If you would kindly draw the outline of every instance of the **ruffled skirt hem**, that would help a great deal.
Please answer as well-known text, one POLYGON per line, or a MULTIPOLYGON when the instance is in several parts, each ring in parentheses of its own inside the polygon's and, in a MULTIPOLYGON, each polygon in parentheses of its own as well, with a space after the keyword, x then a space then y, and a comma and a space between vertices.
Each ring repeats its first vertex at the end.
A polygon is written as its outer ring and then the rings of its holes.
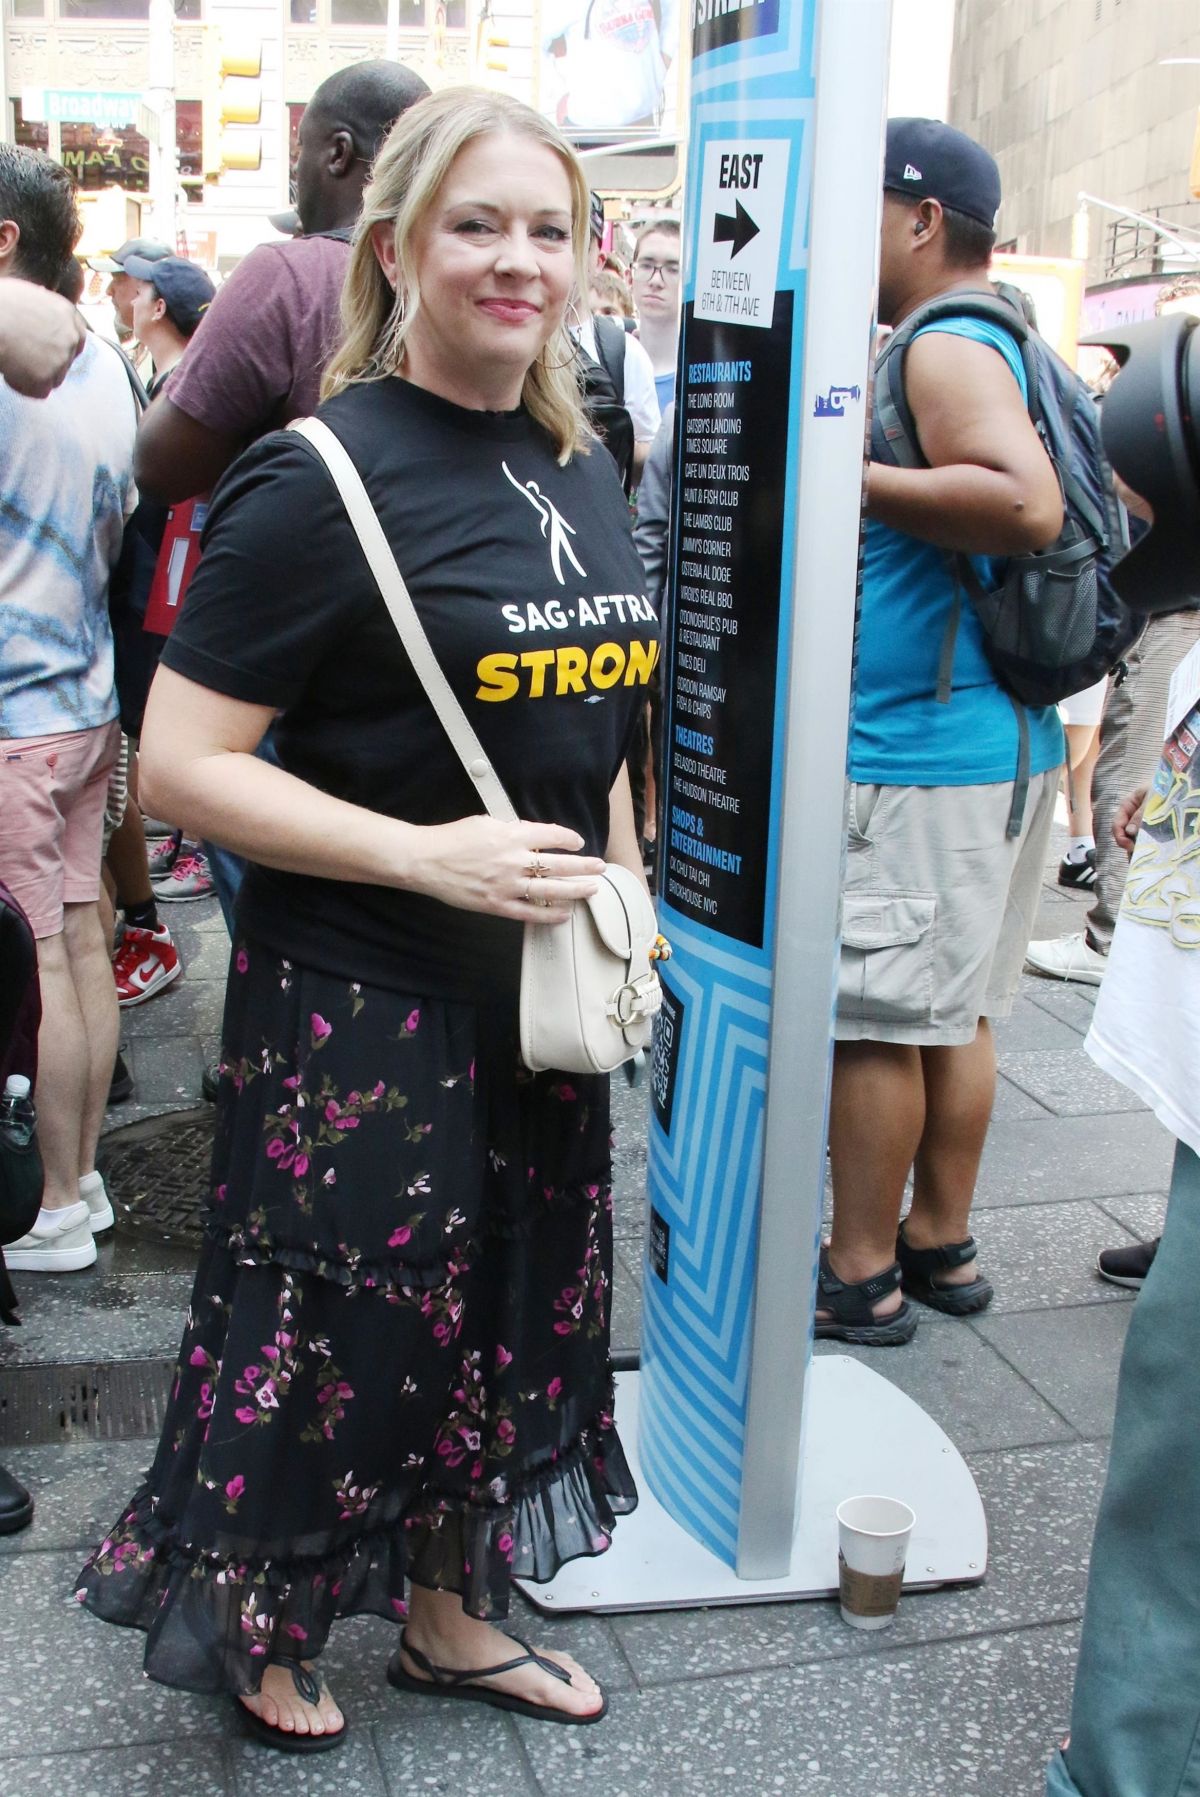
POLYGON ((80 1604, 107 1622, 146 1632, 145 1672, 158 1682, 197 1693, 251 1693, 258 1690, 265 1665, 318 1657, 336 1620, 371 1614, 402 1625, 407 1615, 406 1585, 459 1593, 468 1614, 490 1621, 507 1616, 512 1577, 547 1583, 568 1561, 608 1550, 617 1518, 636 1509, 638 1495, 607 1410, 560 1455, 509 1491, 503 1504, 468 1503, 424 1489, 408 1512, 378 1524, 317 1555, 254 1561, 188 1547, 157 1516, 153 1489, 145 1483, 82 1571, 75 1595, 80 1604))

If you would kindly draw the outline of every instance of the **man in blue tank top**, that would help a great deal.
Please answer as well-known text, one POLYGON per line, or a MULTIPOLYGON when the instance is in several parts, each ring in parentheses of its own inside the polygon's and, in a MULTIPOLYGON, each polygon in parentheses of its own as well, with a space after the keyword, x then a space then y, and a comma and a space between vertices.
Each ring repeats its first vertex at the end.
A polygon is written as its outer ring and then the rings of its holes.
MULTIPOLYGON (((970 555, 985 589, 998 584, 993 561, 1046 548, 1063 527, 1058 480, 1029 417, 1020 350, 1004 330, 978 319, 948 317, 917 333, 904 358, 905 393, 925 466, 906 468, 873 461, 869 469, 856 706, 850 741, 849 833, 830 1134, 834 1213, 831 1242, 822 1253, 816 1334, 871 1346, 909 1341, 918 1323, 911 1297, 958 1316, 985 1308, 993 1291, 976 1264, 968 1217, 994 1096, 995 1058, 989 1019, 1008 1015, 1036 910, 1063 749, 1055 711, 1027 710, 1031 777, 1019 836, 1007 834, 1018 764, 1019 713, 991 667, 974 611, 963 602, 947 692, 938 679, 955 598, 952 556, 970 555), (910 1172, 914 1204, 901 1229, 900 1210, 910 1172)), ((987 287, 1001 183, 994 159, 964 134, 934 120, 894 119, 888 125, 879 294, 879 321, 894 328, 933 297, 987 287)))

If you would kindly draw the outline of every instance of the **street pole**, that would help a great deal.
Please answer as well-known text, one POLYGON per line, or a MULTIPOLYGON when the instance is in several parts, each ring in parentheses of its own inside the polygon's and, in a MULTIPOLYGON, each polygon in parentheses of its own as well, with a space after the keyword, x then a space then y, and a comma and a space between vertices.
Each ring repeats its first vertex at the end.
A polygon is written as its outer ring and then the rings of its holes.
POLYGON ((149 76, 145 105, 152 118, 145 121, 153 127, 147 134, 150 148, 149 161, 150 235, 176 249, 176 210, 179 172, 176 132, 174 36, 174 0, 149 0, 149 76))

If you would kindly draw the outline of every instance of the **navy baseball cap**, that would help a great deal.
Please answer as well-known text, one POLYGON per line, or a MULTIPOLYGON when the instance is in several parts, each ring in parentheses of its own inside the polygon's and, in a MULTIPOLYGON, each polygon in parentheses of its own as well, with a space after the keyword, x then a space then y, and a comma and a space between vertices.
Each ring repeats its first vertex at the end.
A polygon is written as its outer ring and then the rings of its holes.
POLYGON ((138 237, 128 240, 112 253, 88 259, 88 266, 97 272, 110 274, 127 273, 125 265, 129 257, 136 256, 145 261, 156 261, 172 256, 173 252, 167 244, 145 237, 138 237))
POLYGON ((922 199, 931 198, 993 230, 1001 199, 1000 170, 990 153, 964 133, 938 120, 906 117, 887 120, 883 190, 922 199))
POLYGON ((183 258, 172 256, 151 260, 132 254, 124 263, 123 272, 133 278, 151 284, 164 302, 168 318, 184 336, 191 337, 215 295, 215 287, 208 275, 197 265, 183 258))

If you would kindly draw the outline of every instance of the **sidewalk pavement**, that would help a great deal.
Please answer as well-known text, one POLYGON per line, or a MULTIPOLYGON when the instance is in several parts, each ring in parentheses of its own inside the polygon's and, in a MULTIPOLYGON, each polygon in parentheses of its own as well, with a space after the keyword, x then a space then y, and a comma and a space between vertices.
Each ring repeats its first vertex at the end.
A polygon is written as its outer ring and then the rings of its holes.
MULTIPOLYGON (((354 1724, 354 1738, 340 1754, 306 1764, 240 1740, 227 1701, 173 1693, 143 1678, 140 1636, 100 1625, 71 1601, 81 1556, 111 1522, 151 1457, 147 1438, 7 1448, 2 1457, 36 1491, 38 1511, 31 1530, 0 1542, 7 1670, 0 1712, 0 1787, 8 1797, 304 1797, 392 1797, 430 1791, 472 1797, 560 1797, 602 1784, 607 1797, 704 1797, 735 1786, 749 1797, 1041 1797, 1044 1764, 1065 1727, 1093 1521, 1101 1487, 1129 1297, 1094 1275, 1098 1249, 1156 1235, 1163 1215, 1172 1143, 1151 1115, 1081 1051, 1095 990, 1025 977, 1012 1019, 999 1030, 1002 1077, 979 1189, 975 1231, 998 1298, 975 1323, 924 1312, 915 1342, 895 1351, 850 1350, 905 1389, 945 1427, 967 1458, 982 1490, 992 1535, 989 1576, 983 1587, 906 1597, 894 1629, 864 1636, 842 1626, 834 1603, 775 1604, 606 1618, 540 1620, 517 1598, 512 1626, 582 1659, 611 1692, 611 1716, 598 1730, 568 1730, 391 1692, 381 1675, 396 1632, 375 1618, 340 1625, 322 1664, 354 1724)), ((96 1269, 56 1279, 19 1276, 26 1326, 0 1333, 0 1395, 4 1366, 174 1356, 191 1279, 190 1255, 121 1236, 103 1243, 96 1269)), ((138 1096, 108 1117, 110 1127, 198 1103, 201 1068, 215 1053, 227 941, 214 903, 169 908, 186 978, 122 1019, 138 1096)), ((619 1131, 614 1347, 638 1347, 646 1099, 614 1081, 619 1131)), ((1050 867, 1037 934, 1081 927, 1086 900, 1056 890, 1050 867)))

